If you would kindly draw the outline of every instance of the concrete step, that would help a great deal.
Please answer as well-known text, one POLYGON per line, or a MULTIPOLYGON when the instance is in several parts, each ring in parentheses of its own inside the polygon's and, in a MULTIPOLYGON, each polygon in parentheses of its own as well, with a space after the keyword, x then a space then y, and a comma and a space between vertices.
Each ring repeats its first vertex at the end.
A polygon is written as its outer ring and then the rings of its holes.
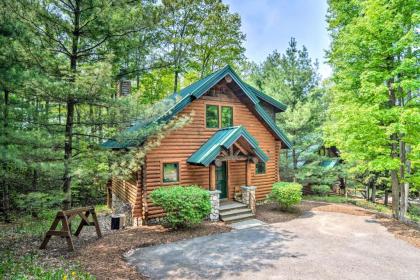
POLYGON ((243 208, 247 208, 247 205, 242 203, 236 202, 229 202, 227 203, 221 203, 220 206, 220 211, 230 210, 234 209, 243 208))
POLYGON ((257 219, 247 219, 242 221, 231 223, 230 222, 230 226, 234 229, 239 230, 253 227, 262 226, 266 225, 267 224, 257 219))
POLYGON ((235 215, 227 217, 221 217, 221 220, 227 223, 232 223, 241 221, 254 218, 255 216, 254 214, 250 213, 244 213, 246 214, 235 215))
POLYGON ((222 218, 229 217, 235 215, 239 215, 248 213, 252 213, 251 209, 250 209, 246 207, 245 208, 241 207, 242 208, 237 208, 226 210, 220 211, 220 216, 224 217, 222 218))

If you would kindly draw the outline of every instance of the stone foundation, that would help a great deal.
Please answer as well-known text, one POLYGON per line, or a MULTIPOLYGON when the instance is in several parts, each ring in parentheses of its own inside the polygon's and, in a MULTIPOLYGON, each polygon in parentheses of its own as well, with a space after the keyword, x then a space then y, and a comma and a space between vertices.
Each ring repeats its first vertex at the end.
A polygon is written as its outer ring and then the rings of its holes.
POLYGON ((112 209, 114 214, 124 214, 125 216, 125 226, 131 226, 133 225, 132 208, 130 204, 124 201, 119 198, 113 193, 112 194, 112 209))
POLYGON ((210 195, 211 208, 211 212, 209 216, 210 221, 219 221, 219 217, 220 201, 219 197, 221 192, 218 190, 214 190, 216 191, 209 191, 210 195))
POLYGON ((256 187, 254 186, 241 186, 242 194, 242 203, 246 204, 251 209, 252 213, 254 213, 255 215, 256 209, 256 202, 255 193, 256 187))

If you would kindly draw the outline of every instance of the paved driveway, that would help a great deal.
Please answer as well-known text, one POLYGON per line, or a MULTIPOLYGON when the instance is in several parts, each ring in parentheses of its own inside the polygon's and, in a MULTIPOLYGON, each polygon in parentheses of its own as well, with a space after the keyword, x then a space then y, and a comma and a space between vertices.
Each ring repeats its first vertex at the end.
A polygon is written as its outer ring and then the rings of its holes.
POLYGON ((402 240, 397 239, 370 216, 356 216, 339 213, 325 212, 308 212, 303 217, 288 222, 246 229, 157 246, 141 248, 127 255, 127 260, 143 274, 153 279, 296 279, 394 279, 420 279, 420 250, 402 240))

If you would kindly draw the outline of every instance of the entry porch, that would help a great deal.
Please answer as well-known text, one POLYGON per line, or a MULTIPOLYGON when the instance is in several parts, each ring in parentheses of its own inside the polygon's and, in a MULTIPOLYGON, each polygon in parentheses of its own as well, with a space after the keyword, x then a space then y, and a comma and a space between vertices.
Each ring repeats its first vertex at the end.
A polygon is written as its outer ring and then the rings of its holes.
POLYGON ((252 213, 255 213, 255 196, 256 186, 252 186, 252 173, 255 169, 255 164, 261 162, 265 163, 269 158, 260 147, 254 137, 242 126, 225 128, 220 129, 186 161, 191 164, 200 165, 208 167, 209 173, 209 190, 212 195, 212 204, 219 204, 219 198, 222 202, 227 200, 231 201, 235 200, 248 206, 252 213))

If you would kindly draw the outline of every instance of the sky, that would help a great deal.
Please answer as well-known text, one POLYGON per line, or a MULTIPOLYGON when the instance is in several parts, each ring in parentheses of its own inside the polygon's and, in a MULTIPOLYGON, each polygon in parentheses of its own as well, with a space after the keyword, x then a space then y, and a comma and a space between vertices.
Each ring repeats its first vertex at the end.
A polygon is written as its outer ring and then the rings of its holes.
POLYGON ((327 25, 325 19, 327 8, 326 0, 224 0, 223 2, 228 4, 233 12, 239 13, 242 20, 242 32, 246 34, 246 56, 253 61, 258 62, 262 62, 273 50, 277 50, 282 54, 287 47, 291 37, 295 37, 298 43, 299 49, 303 44, 307 47, 310 57, 314 59, 318 59, 320 65, 319 72, 323 78, 328 78, 332 71, 325 61, 325 51, 329 46, 330 40, 326 29, 327 25))

